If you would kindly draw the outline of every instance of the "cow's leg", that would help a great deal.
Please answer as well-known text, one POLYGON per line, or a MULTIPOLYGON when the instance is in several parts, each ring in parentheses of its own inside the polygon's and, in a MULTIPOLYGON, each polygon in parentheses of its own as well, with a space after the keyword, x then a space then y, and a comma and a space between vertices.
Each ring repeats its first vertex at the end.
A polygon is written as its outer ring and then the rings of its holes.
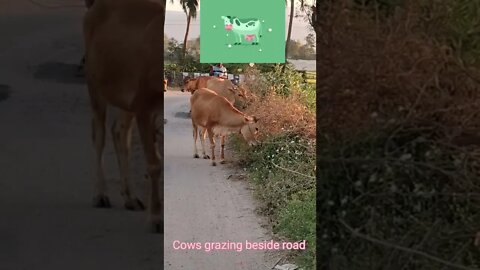
POLYGON ((222 135, 221 138, 221 151, 220 164, 225 164, 224 155, 225 140, 226 136, 224 135, 222 135))
POLYGON ((129 162, 131 146, 131 140, 134 116, 133 114, 122 111, 120 117, 112 124, 111 131, 116 154, 122 182, 121 194, 124 199, 124 208, 131 210, 144 210, 145 208, 143 203, 139 199, 132 195, 131 188, 129 181, 129 162))
POLYGON ((211 154, 212 152, 211 158, 212 162, 212 166, 216 166, 215 157, 215 143, 213 130, 211 128, 207 128, 207 131, 211 147, 211 154))
POLYGON ((163 233, 163 198, 160 200, 160 193, 163 197, 164 182, 163 184, 163 169, 162 164, 163 152, 160 154, 157 150, 156 134, 158 136, 158 140, 163 140, 164 132, 156 132, 153 114, 149 111, 143 112, 136 115, 137 123, 139 129, 140 137, 142 142, 147 163, 147 170, 150 183, 149 206, 148 205, 149 213, 149 220, 156 232, 163 233))
MULTIPOLYGON (((198 130, 198 126, 192 122, 193 133, 194 147, 194 158, 199 158, 197 147, 198 130)), ((203 148, 203 143, 202 146, 203 148)))
POLYGON ((106 113, 107 105, 106 101, 93 90, 91 86, 89 86, 89 92, 91 103, 93 116, 92 123, 92 139, 95 147, 96 157, 95 161, 96 173, 95 194, 93 199, 93 203, 94 207, 108 208, 111 207, 109 199, 106 193, 106 182, 103 165, 103 152, 105 144, 105 131, 106 113))
POLYGON ((236 41, 234 45, 240 45, 241 43, 241 35, 238 33, 234 33, 235 37, 235 41, 236 41))
POLYGON ((206 154, 205 147, 206 134, 206 130, 207 129, 203 128, 199 131, 201 144, 202 146, 202 150, 203 158, 205 159, 209 159, 210 157, 206 154))

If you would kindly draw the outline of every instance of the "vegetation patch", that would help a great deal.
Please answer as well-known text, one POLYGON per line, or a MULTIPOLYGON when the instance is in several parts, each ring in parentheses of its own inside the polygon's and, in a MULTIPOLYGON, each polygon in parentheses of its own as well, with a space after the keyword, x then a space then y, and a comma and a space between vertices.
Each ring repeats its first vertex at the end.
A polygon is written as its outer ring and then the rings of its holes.
POLYGON ((278 238, 290 241, 307 241, 307 249, 296 252, 292 252, 297 264, 305 270, 315 269, 315 221, 316 191, 315 168, 315 125, 314 104, 314 90, 303 81, 301 74, 293 70, 291 66, 284 67, 283 73, 281 66, 276 65, 271 72, 263 73, 254 69, 249 69, 246 75, 255 77, 254 81, 248 83, 250 104, 247 109, 248 114, 257 116, 261 125, 260 135, 261 145, 256 147, 248 147, 239 136, 233 136, 230 142, 237 151, 239 161, 242 167, 247 168, 249 179, 255 187, 255 195, 262 203, 259 211, 268 217, 278 238), (313 95, 305 95, 310 91, 313 95))
POLYGON ((317 39, 317 50, 323 53, 318 67, 322 81, 317 97, 322 106, 317 108, 319 117, 318 156, 319 193, 317 203, 319 207, 319 267, 331 269, 424 269, 478 269, 480 265, 480 216, 478 210, 480 206, 480 157, 478 148, 480 141, 478 105, 480 100, 480 68, 478 60, 478 35, 467 34, 478 28, 478 20, 472 15, 479 11, 479 5, 466 1, 349 1, 348 7, 333 1, 324 1, 320 7, 322 14, 320 24, 323 39, 317 39))

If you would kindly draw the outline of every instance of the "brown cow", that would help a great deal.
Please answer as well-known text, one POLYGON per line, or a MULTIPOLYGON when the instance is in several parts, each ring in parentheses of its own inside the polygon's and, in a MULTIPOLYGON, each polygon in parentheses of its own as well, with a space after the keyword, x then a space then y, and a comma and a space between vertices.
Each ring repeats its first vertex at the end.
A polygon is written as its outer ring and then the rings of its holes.
POLYGON ((242 101, 243 104, 246 104, 246 92, 244 88, 242 87, 238 87, 229 80, 227 79, 218 79, 216 80, 209 80, 208 79, 206 88, 207 88, 214 91, 219 95, 225 97, 230 103, 234 105, 236 100, 237 101, 242 101))
POLYGON ((210 76, 198 76, 200 77, 192 78, 185 78, 183 88, 180 90, 183 92, 188 91, 186 92, 191 92, 191 94, 193 94, 195 90, 200 89, 198 88, 203 88, 207 87, 207 82, 212 79, 219 79, 218 77, 210 76))
MULTIPOLYGON (((215 157, 215 143, 214 139, 215 135, 221 136, 221 159, 220 163, 224 163, 224 153, 225 137, 229 134, 235 132, 240 132, 249 145, 257 145, 256 135, 258 134, 257 120, 254 116, 248 116, 238 110, 227 100, 213 91, 206 88, 200 88, 191 96, 190 101, 192 110, 191 114, 194 142, 194 158, 199 158, 197 150, 197 138, 199 134, 198 127, 203 128, 208 135, 211 146, 211 153, 212 165, 216 166, 215 157)), ((200 139, 202 147, 203 158, 209 158, 205 152, 205 132, 200 133, 200 139)))
POLYGON ((158 82, 163 79, 163 38, 166 0, 162 0, 157 3, 146 0, 96 0, 85 15, 83 25, 86 53, 85 63, 87 84, 93 113, 92 134, 96 152, 96 184, 94 200, 94 207, 110 207, 109 199, 106 193, 106 181, 103 168, 103 151, 105 143, 106 115, 108 105, 120 109, 121 114, 112 127, 112 134, 122 181, 121 192, 127 209, 144 209, 143 203, 132 194, 128 176, 129 168, 129 158, 132 124, 136 120, 147 163, 148 177, 150 181, 149 210, 149 219, 155 229, 163 233, 163 200, 159 196, 163 195, 163 176, 162 157, 163 150, 158 151, 157 147, 163 144, 163 129, 160 122, 163 111, 163 100, 162 85, 158 82))
POLYGON ((164 79, 164 92, 167 92, 167 88, 168 80, 164 79))

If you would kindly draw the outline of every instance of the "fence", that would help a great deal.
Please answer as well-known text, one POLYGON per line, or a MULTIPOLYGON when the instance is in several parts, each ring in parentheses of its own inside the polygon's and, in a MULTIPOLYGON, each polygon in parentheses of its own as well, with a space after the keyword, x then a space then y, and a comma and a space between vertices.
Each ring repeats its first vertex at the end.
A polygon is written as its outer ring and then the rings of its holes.
MULTIPOLYGON (((179 87, 183 86, 183 84, 184 78, 188 77, 191 78, 195 78, 201 76, 209 76, 209 73, 189 72, 166 71, 165 71, 165 77, 168 81, 168 85, 174 87, 179 87)), ((233 83, 237 85, 242 82, 244 81, 244 75, 242 74, 234 74, 228 73, 228 79, 232 81, 233 83)))

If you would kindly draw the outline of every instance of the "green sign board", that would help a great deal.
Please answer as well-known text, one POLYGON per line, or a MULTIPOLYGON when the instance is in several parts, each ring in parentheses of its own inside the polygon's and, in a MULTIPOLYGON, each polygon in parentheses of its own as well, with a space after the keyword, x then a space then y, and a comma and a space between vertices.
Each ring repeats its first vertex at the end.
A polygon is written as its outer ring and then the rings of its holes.
POLYGON ((285 0, 202 0, 200 3, 200 63, 285 63, 285 0))

